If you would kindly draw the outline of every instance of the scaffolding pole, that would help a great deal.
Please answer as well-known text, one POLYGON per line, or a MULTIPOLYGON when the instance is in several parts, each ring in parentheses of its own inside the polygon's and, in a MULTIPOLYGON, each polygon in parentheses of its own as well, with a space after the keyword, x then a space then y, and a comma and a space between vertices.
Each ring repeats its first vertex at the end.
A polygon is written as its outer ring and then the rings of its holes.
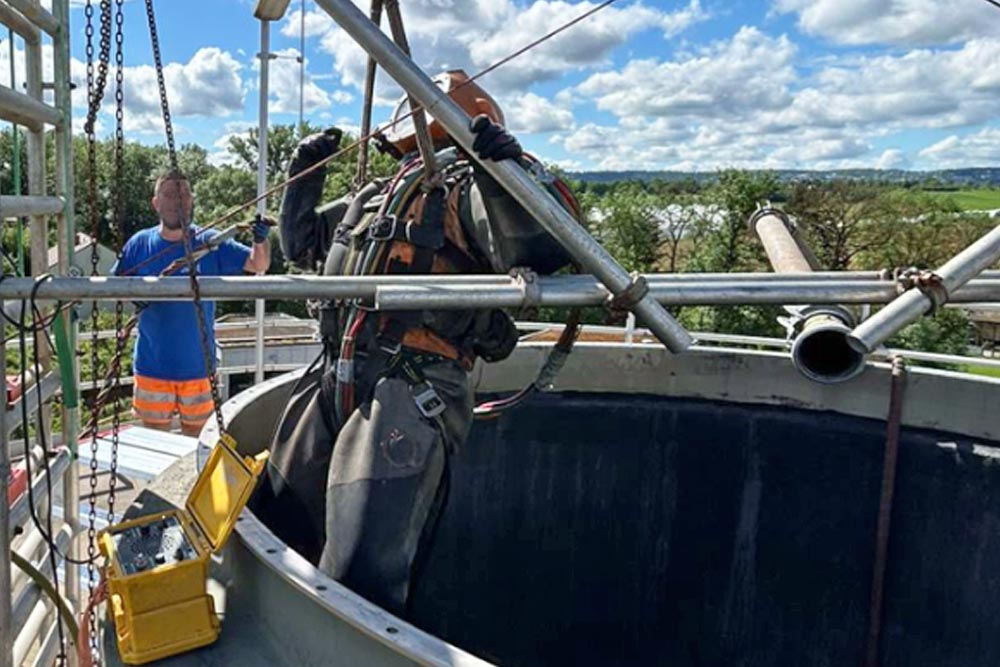
MULTIPOLYGON (((262 197, 257 203, 257 215, 263 218, 266 214, 267 198, 262 196, 267 190, 268 130, 269 63, 271 58, 270 47, 270 20, 260 19, 260 83, 258 141, 257 197, 262 197)), ((264 334, 266 303, 264 299, 255 299, 256 334, 255 339, 255 364, 254 381, 258 384, 264 382, 264 334)))
MULTIPOLYGON (((71 67, 69 0, 53 0, 53 12, 58 30, 53 34, 54 84, 54 102, 64 121, 55 129, 55 194, 63 200, 63 208, 57 219, 58 271, 61 276, 68 276, 76 243, 73 190, 71 67)), ((63 442, 68 449, 74 466, 78 460, 77 436, 79 428, 79 410, 73 399, 64 395, 62 408, 63 442)), ((79 478, 75 470, 63 477, 64 520, 71 525, 75 537, 79 532, 79 478)), ((79 569, 68 566, 65 570, 65 588, 67 600, 74 609, 80 609, 80 586, 79 569)), ((71 317, 60 317, 56 323, 70 350, 76 350, 77 325, 71 317)), ((70 364, 69 373, 73 380, 73 386, 79 386, 79 367, 74 355, 67 359, 59 359, 60 365, 70 364)), ((69 556, 78 559, 82 556, 79 541, 74 539, 70 541, 69 556)))
MULTIPOLYGON (((529 286, 519 280, 501 276, 496 282, 477 276, 345 276, 275 275, 230 277, 198 276, 201 297, 212 300, 285 299, 360 299, 380 310, 465 309, 536 306, 605 306, 611 293, 593 275, 540 277, 529 286)), ((882 280, 848 280, 799 278, 783 280, 752 276, 739 280, 674 280, 673 274, 645 275, 650 297, 665 305, 710 305, 803 303, 890 303, 897 295, 896 282, 882 280)), ((171 277, 56 277, 37 286, 37 299, 64 301, 85 300, 191 300, 193 295, 189 278, 171 277)), ((954 293, 952 301, 963 303, 1000 303, 1000 279, 976 279, 954 293)), ((29 278, 9 278, 0 282, 0 299, 29 300, 36 282, 29 278)))

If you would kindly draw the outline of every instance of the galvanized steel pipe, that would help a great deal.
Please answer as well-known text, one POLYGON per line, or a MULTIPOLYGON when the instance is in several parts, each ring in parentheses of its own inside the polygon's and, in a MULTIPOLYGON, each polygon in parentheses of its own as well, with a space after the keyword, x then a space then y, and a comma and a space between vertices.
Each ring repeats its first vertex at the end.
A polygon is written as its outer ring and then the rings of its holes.
MULTIPOLYGON (((829 384, 842 382, 854 377, 864 369, 865 358, 848 343, 847 337, 855 323, 853 316, 839 304, 812 299, 789 303, 804 304, 808 306, 785 305, 791 316, 789 333, 794 336, 791 352, 793 363, 800 372, 811 380, 829 384), (829 306, 825 308, 814 308, 820 304, 829 306)), ((751 217, 750 221, 762 244, 776 274, 796 273, 807 274, 815 267, 806 257, 803 243, 797 238, 791 222, 783 212, 772 209, 760 209, 751 217)))
POLYGON ((13 8, 5 1, 0 1, 0 22, 10 28, 20 36, 29 44, 37 44, 40 40, 40 36, 38 28, 22 14, 17 10, 13 8))
MULTIPOLYGON (((517 282, 504 276, 342 276, 281 275, 228 277, 198 276, 202 297, 213 300, 282 299, 360 299, 376 302, 381 309, 450 309, 502 307, 521 307, 531 298, 517 282)), ((834 304, 890 303, 897 295, 897 285, 892 281, 811 279, 800 277, 756 279, 748 277, 730 280, 676 281, 670 275, 649 275, 650 296, 666 305, 703 305, 811 303, 834 304)), ((87 300, 188 300, 193 297, 188 277, 56 277, 39 285, 36 298, 64 301, 87 300)), ((593 276, 548 276, 537 280, 541 305, 602 306, 610 296, 606 288, 593 276)), ((953 294, 952 301, 961 303, 1000 302, 1000 278, 975 279, 953 294)), ((8 278, 0 282, 0 299, 29 299, 35 282, 32 278, 8 278)))
MULTIPOLYGON (((440 123, 454 140, 471 155, 474 137, 469 128, 469 116, 459 107, 349 0, 316 0, 318 4, 385 70, 440 123)), ((625 294, 633 284, 631 277, 598 242, 551 197, 544 193, 522 169, 509 161, 495 162, 487 160, 481 166, 588 270, 596 275, 613 295, 625 294)), ((692 344, 693 340, 680 324, 647 294, 637 301, 631 308, 646 326, 673 352, 682 352, 692 344)))
MULTIPOLYGON (((11 622, 13 595, 11 573, 10 549, 12 541, 11 507, 7 500, 11 466, 9 440, 5 424, 6 420, 6 408, 0 410, 0 622, 0 667, 13 667, 13 656, 14 630, 11 622)), ((6 359, 6 345, 0 337, 0 358, 6 359)), ((0 301, 0 311, 4 304, 0 301)))
POLYGON ((779 274, 788 273, 810 273, 813 268, 806 259, 789 226, 787 218, 776 212, 761 212, 752 218, 753 227, 762 244, 774 271, 779 274))
MULTIPOLYGON (((60 35, 60 24, 55 15, 47 10, 36 0, 6 0, 11 5, 26 18, 54 38, 60 35)), ((68 23, 66 23, 66 32, 68 33, 68 23)))
MULTIPOLYGON (((899 331, 942 303, 936 303, 921 287, 913 287, 854 329, 849 336, 849 341, 853 348, 860 352, 869 353, 889 339, 899 331)), ((947 262, 930 276, 941 291, 942 301, 955 300, 955 292, 977 275, 1000 258, 1000 226, 998 226, 947 262)))

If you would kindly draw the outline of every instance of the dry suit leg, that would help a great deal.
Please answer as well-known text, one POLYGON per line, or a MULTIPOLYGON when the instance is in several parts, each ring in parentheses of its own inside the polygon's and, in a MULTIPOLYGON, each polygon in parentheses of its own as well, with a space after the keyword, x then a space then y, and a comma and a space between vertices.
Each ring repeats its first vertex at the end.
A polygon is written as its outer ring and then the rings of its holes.
POLYGON ((321 569, 371 601, 394 613, 403 613, 410 584, 411 571, 425 527, 432 525, 446 466, 446 451, 444 439, 437 425, 419 413, 407 382, 397 378, 384 378, 377 384, 371 400, 358 408, 348 419, 337 438, 329 471, 326 501, 326 543, 320 562, 321 569))

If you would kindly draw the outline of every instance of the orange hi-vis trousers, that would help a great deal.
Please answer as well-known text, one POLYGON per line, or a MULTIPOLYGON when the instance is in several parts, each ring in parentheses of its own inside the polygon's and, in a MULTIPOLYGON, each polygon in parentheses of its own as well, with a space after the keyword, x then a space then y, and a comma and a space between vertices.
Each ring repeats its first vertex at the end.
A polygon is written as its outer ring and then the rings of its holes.
POLYGON ((178 412, 182 426, 197 427, 204 423, 214 410, 209 377, 183 381, 167 380, 134 375, 133 411, 138 418, 144 422, 159 425, 169 425, 174 414, 178 412))

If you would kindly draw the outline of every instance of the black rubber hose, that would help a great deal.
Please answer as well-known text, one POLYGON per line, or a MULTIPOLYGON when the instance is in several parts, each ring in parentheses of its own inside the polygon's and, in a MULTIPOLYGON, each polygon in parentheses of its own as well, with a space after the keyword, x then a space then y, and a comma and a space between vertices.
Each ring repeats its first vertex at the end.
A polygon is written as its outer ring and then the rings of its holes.
POLYGON ((380 180, 374 180, 361 189, 351 202, 342 220, 334 234, 334 239, 325 259, 323 275, 328 276, 340 275, 342 270, 348 247, 347 238, 360 221, 364 207, 384 186, 384 182, 380 180))

